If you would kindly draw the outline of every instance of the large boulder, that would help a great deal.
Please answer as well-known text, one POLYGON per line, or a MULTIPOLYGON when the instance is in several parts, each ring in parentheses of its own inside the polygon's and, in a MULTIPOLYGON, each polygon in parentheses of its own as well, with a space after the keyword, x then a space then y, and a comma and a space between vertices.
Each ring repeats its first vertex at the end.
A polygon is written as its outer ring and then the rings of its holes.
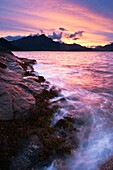
POLYGON ((32 105, 35 104, 35 99, 32 94, 28 93, 29 92, 21 87, 21 86, 19 87, 17 83, 17 85, 15 84, 16 85, 5 83, 6 82, 1 82, 0 85, 0 97, 1 95, 0 100, 0 120, 11 120, 15 118, 17 118, 21 116, 24 116, 32 105))
POLYGON ((10 120, 19 116, 20 116, 24 115, 33 104, 35 104, 35 99, 33 95, 32 96, 31 91, 29 87, 25 85, 23 78, 20 74, 14 71, 7 69, 3 70, 5 69, 0 68, 0 120, 10 120))
POLYGON ((17 57, 16 57, 11 53, 1 52, 0 55, 0 120, 11 120, 18 117, 23 116, 26 114, 31 106, 35 105, 35 99, 34 95, 40 94, 42 92, 43 88, 43 86, 38 81, 38 77, 34 76, 34 79, 33 76, 25 77, 24 78, 25 74, 28 70, 30 67, 29 74, 33 72, 33 69, 32 64, 35 63, 35 60, 24 59, 20 59, 17 57))

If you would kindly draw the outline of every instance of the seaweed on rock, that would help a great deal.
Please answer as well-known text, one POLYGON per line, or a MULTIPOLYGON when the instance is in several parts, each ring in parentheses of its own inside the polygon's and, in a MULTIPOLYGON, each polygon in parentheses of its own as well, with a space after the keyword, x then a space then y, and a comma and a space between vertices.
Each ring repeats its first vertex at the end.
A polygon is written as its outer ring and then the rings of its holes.
POLYGON ((52 90, 48 91, 44 90, 43 89, 42 94, 38 95, 35 97, 36 101, 36 103, 35 107, 29 109, 29 112, 27 116, 17 119, 10 121, 1 121, 0 124, 0 146, 2 146, 2 151, 0 155, 5 160, 11 159, 11 157, 15 157, 15 156, 21 147, 22 147, 23 139, 28 138, 32 135, 34 134, 38 136, 41 143, 42 143, 43 147, 44 148, 40 150, 39 154, 39 159, 36 161, 43 161, 48 158, 53 154, 62 156, 66 154, 69 154, 73 148, 73 146, 69 140, 70 140, 68 137, 71 132, 76 130, 72 122, 65 119, 63 120, 59 120, 55 126, 51 128, 51 123, 53 115, 53 111, 50 107, 49 98, 53 97, 59 94, 56 93, 58 92, 52 90), (62 126, 65 130, 61 130, 62 126), (69 133, 66 132, 69 131, 69 133))
MULTIPOLYGON (((0 122, 0 169, 3 170, 5 169, 8 170, 10 166, 10 170, 26 170, 35 165, 33 164, 39 163, 46 164, 50 159, 50 163, 51 162, 58 157, 64 156, 70 153, 73 148, 79 144, 75 136, 73 141, 73 136, 77 131, 74 119, 68 117, 58 121, 56 125, 52 126, 52 121, 54 116, 54 112, 60 107, 56 101, 55 105, 49 101, 53 98, 59 96, 60 91, 54 87, 49 89, 49 85, 45 83, 45 79, 41 76, 37 76, 33 75, 33 69, 32 64, 34 64, 36 60, 23 59, 19 59, 15 57, 11 52, 11 55, 4 53, 4 61, 6 56, 10 59, 14 58, 13 59, 18 65, 22 67, 20 71, 14 69, 11 74, 15 73, 13 78, 17 84, 13 83, 13 86, 18 86, 25 90, 25 94, 29 94, 33 98, 34 102, 27 112, 27 114, 19 116, 20 117, 15 116, 11 119, 1 119, 0 122), (16 78, 16 75, 20 76, 20 79, 16 78), (38 87, 36 92, 35 84, 38 87), (28 66, 30 70, 28 74, 28 66), (19 72, 17 75, 15 71, 19 72), (33 81, 35 85, 33 87, 33 81), (24 76, 29 76, 23 78, 24 76)), ((9 69, 10 69, 10 62, 6 62, 9 69)), ((5 65, 1 65, 1 69, 5 69, 5 65)), ((9 81, 10 85, 13 82, 9 81)), ((7 84, 7 81, 3 82, 7 84)), ((2 71, 4 74, 3 70, 2 71)))

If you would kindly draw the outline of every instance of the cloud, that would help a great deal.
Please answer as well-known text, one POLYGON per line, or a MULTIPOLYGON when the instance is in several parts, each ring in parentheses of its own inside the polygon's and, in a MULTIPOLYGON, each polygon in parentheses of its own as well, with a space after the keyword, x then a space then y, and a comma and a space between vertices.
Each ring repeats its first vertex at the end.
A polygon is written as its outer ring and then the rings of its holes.
POLYGON ((40 30, 41 34, 44 34, 44 32, 41 28, 40 30))
MULTIPOLYGON (((85 0, 81 1, 77 0, 71 0, 68 2, 74 6, 77 4, 77 5, 82 6, 83 6, 93 12, 101 15, 102 16, 106 17, 106 13, 107 15, 107 17, 113 19, 113 1, 109 0, 103 0, 99 1, 97 0, 93 1, 89 0, 85 0)), ((69 1, 67 0, 66 0, 67 2, 69 1)))
POLYGON ((32 36, 32 37, 41 35, 38 33, 34 33, 36 34, 30 34, 27 36, 32 36))
POLYGON ((76 31, 78 32, 74 32, 74 33, 69 35, 69 38, 72 38, 74 40, 78 39, 83 36, 84 31, 76 31))
POLYGON ((53 34, 52 35, 48 35, 48 37, 53 39, 60 40, 61 40, 63 32, 62 34, 62 32, 58 33, 53 32, 53 34))
POLYGON ((84 31, 77 31, 75 32, 70 34, 68 33, 64 33, 63 36, 64 38, 68 39, 69 42, 69 38, 71 40, 79 40, 83 35, 84 31))
POLYGON ((73 38, 73 40, 78 40, 80 38, 73 38))
POLYGON ((61 27, 58 29, 61 31, 67 31, 65 28, 61 27))

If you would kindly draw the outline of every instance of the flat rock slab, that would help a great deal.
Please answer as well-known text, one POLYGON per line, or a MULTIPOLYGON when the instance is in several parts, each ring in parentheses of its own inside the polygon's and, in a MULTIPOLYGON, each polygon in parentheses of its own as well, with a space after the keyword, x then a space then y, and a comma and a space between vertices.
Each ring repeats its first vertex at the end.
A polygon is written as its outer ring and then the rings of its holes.
POLYGON ((11 81, 12 82, 1 81, 0 86, 0 120, 12 120, 13 118, 17 118, 26 114, 26 113, 33 104, 35 104, 35 99, 33 95, 28 92, 29 87, 27 87, 27 90, 20 85, 22 84, 16 84, 16 80, 13 81, 15 82, 11 81))
POLYGON ((22 64, 26 64, 27 61, 27 65, 32 64, 36 61, 34 60, 24 59, 20 59, 12 54, 3 52, 0 52, 0 61, 1 65, 0 70, 0 120, 11 120, 25 115, 28 111, 31 106, 35 105, 35 99, 34 95, 40 94, 42 92, 43 88, 44 87, 40 83, 36 82, 32 77, 27 78, 30 80, 25 79, 24 75, 26 70, 22 67, 22 64))

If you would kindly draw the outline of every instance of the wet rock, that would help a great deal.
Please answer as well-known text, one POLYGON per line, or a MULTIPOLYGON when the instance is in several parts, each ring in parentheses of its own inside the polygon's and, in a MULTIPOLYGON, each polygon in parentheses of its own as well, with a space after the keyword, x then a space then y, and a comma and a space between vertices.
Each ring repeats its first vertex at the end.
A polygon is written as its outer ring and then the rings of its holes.
POLYGON ((22 60, 20 60, 11 53, 1 52, 0 53, 0 61, 4 63, 10 71, 11 70, 12 70, 18 73, 23 74, 24 72, 24 71, 21 65, 20 66, 21 61, 22 60))
MULTIPOLYGON (((36 64, 36 60, 34 59, 21 58, 18 59, 22 61, 23 61, 24 65, 35 64, 36 64)), ((17 56, 17 58, 18 58, 18 57, 17 56)))
POLYGON ((22 82, 23 80, 22 75, 14 71, 7 69, 1 69, 0 67, 0 82, 3 82, 7 84, 16 84, 18 82, 22 82))
POLYGON ((60 128, 63 129, 68 129, 69 132, 69 130, 72 131, 76 131, 77 130, 74 125, 76 121, 76 119, 71 117, 64 117, 64 118, 59 120, 55 125, 55 126, 60 128))
POLYGON ((46 82, 42 84, 38 83, 38 77, 34 76, 27 76, 29 77, 24 77, 24 81, 26 86, 27 86, 31 89, 34 96, 38 96, 36 95, 39 94, 45 89, 48 89, 49 85, 48 87, 48 83, 47 85, 46 82))
POLYGON ((33 134, 35 135, 30 136, 23 145, 18 154, 13 158, 11 162, 12 162, 11 165, 10 169, 13 170, 28 170, 28 168, 30 168, 34 165, 39 161, 39 155, 40 151, 42 151, 43 150, 43 146, 39 139, 37 135, 33 134))
POLYGON ((38 76, 38 78, 37 82, 42 83, 40 82, 45 82, 45 78, 42 76, 38 76))
POLYGON ((0 158, 0 170, 9 170, 10 162, 9 160, 2 158, 0 158))
POLYGON ((112 158, 108 158, 110 159, 106 161, 100 168, 100 170, 113 170, 113 157, 110 157, 112 158))
POLYGON ((29 108, 35 104, 35 99, 34 94, 36 95, 41 93, 43 89, 41 84, 37 82, 33 79, 29 81, 30 82, 24 80, 23 76, 25 73, 27 68, 26 69, 21 66, 23 64, 28 66, 36 62, 34 61, 36 60, 22 59, 20 61, 20 59, 16 57, 12 54, 3 52, 0 52, 0 66, 1 64, 0 71, 0 120, 11 120, 18 117, 23 116, 28 113, 29 108))
POLYGON ((36 60, 29 59, 25 58, 20 58, 21 62, 19 63, 22 67, 25 72, 24 75, 27 76, 33 75, 32 71, 33 72, 34 71, 33 66, 33 64, 36 64, 36 60))
POLYGON ((75 134, 76 134, 77 130, 75 127, 74 120, 74 118, 68 117, 63 118, 65 119, 60 119, 55 125, 54 127, 58 130, 56 132, 57 136, 61 137, 66 140, 63 141, 65 142, 62 142, 61 146, 60 144, 58 149, 57 151, 57 154, 61 156, 65 156, 69 154, 70 154, 73 149, 78 147, 79 143, 79 142, 75 134))
POLYGON ((22 85, 20 85, 18 83, 20 80, 20 84, 21 84, 22 79, 21 76, 20 76, 16 73, 11 72, 11 75, 10 72, 5 72, 5 74, 1 75, 0 73, 0 81, 1 79, 0 88, 0 120, 10 120, 16 118, 17 118, 26 114, 30 107, 35 104, 35 99, 33 95, 32 95, 29 87, 23 88, 22 85))
POLYGON ((26 71, 24 75, 25 76, 35 76, 33 72, 34 71, 26 71))
POLYGON ((28 76, 24 76, 24 79, 27 83, 27 81, 30 82, 31 80, 35 80, 34 81, 39 83, 44 82, 45 82, 45 78, 44 81, 40 81, 40 77, 41 77, 43 76, 38 76, 32 75, 34 76, 30 75, 30 76, 26 77, 28 76))
POLYGON ((4 63, 0 62, 0 67, 4 69, 7 67, 4 63))

